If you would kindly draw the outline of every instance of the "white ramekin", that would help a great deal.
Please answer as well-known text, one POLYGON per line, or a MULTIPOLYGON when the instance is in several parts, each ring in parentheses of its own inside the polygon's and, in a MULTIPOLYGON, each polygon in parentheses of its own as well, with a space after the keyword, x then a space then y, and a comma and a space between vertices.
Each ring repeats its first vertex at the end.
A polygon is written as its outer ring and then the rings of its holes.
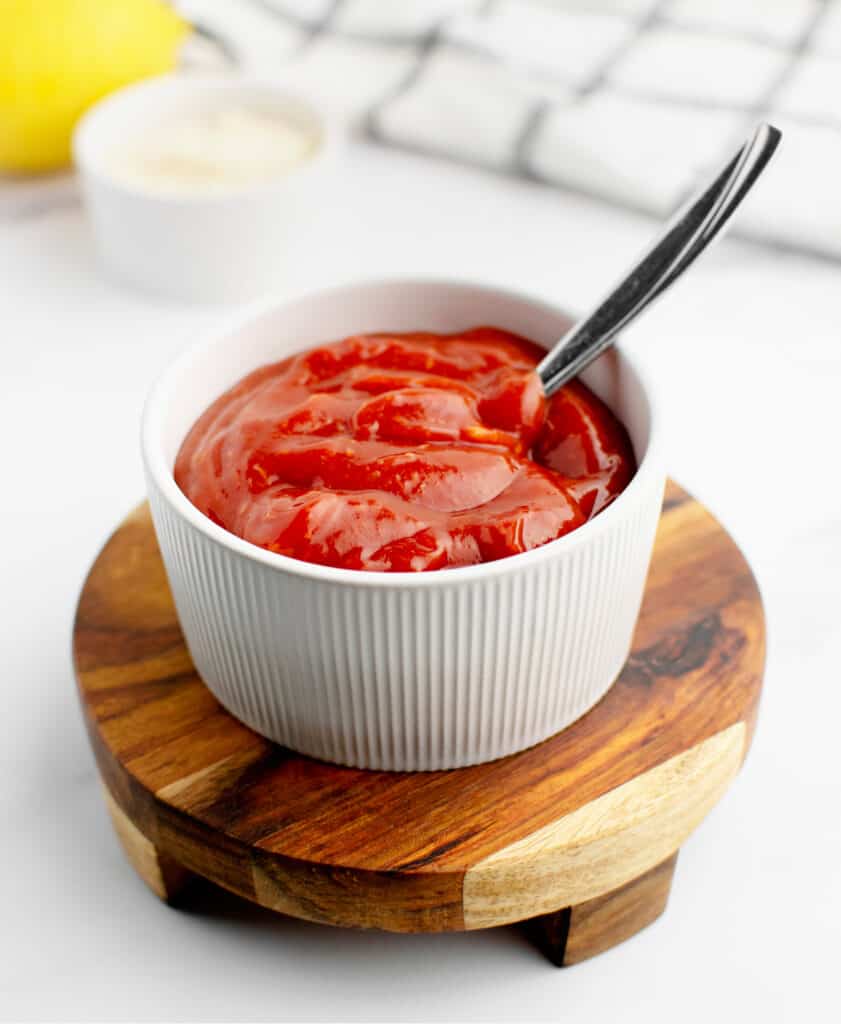
POLYGON ((520 293, 450 281, 390 280, 341 287, 275 305, 183 355, 157 382, 144 409, 142 443, 153 518, 185 637, 199 673, 223 705, 254 730, 301 753, 347 765, 390 770, 446 769, 491 760, 527 748, 569 725, 603 697, 626 660, 641 600, 665 483, 649 390, 627 357, 613 349, 585 371, 584 380, 617 412, 631 436, 640 466, 627 490, 597 518, 567 536, 526 553, 479 566, 425 573, 376 573, 322 567, 265 551, 226 532, 200 513, 176 486, 172 472, 177 451, 191 425, 211 401, 250 370, 298 350, 358 332, 424 330, 448 332, 484 323, 507 328, 549 346, 569 323, 560 309, 520 293))
POLYGON ((307 219, 319 205, 319 185, 334 148, 334 130, 316 110, 277 85, 238 75, 170 74, 142 81, 109 95, 84 115, 74 132, 73 151, 100 261, 106 273, 144 289, 185 300, 220 302, 250 299, 282 284, 284 269, 295 256, 307 219), (132 146, 165 115, 222 104, 252 104, 288 114, 311 129, 319 142, 312 157, 273 180, 209 191, 144 187, 121 179, 112 159, 121 146, 132 146))

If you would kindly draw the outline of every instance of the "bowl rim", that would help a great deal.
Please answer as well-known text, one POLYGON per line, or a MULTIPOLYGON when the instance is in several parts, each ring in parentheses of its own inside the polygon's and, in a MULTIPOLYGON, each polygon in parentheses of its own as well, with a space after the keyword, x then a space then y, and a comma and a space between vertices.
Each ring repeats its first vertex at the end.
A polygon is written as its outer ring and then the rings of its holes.
POLYGON ((415 275, 402 276, 362 277, 337 285, 298 291, 252 304, 232 318, 221 328, 191 345, 166 367, 154 382, 144 404, 141 426, 141 450, 147 477, 174 512, 211 541, 236 554, 274 570, 315 581, 340 585, 391 588, 441 587, 496 577, 530 567, 590 541, 611 527, 654 476, 661 472, 661 461, 658 407, 647 377, 620 346, 616 346, 620 361, 634 375, 649 408, 649 442, 630 483, 605 510, 570 533, 530 550, 485 563, 425 572, 381 572, 324 566, 266 550, 231 533, 208 518, 181 491, 165 458, 161 441, 162 417, 167 408, 173 379, 198 356, 269 313, 302 301, 334 298, 361 289, 396 285, 407 288, 436 286, 467 288, 531 304, 557 316, 563 308, 526 290, 488 284, 464 278, 415 275))
POLYGON ((156 202, 169 206, 181 205, 193 207, 273 195, 284 189, 289 181, 298 180, 321 166, 336 147, 337 132, 332 118, 304 95, 263 75, 252 73, 232 75, 219 72, 192 72, 188 75, 175 72, 167 72, 133 82, 111 92, 88 108, 75 125, 71 142, 73 163, 80 172, 130 197, 156 202), (318 133, 317 145, 312 153, 297 165, 267 179, 235 183, 206 190, 147 187, 111 172, 101 158, 100 133, 107 130, 107 123, 125 102, 136 103, 148 94, 151 103, 158 96, 169 93, 185 97, 211 92, 235 93, 262 92, 273 97, 278 103, 294 109, 310 121, 318 133))

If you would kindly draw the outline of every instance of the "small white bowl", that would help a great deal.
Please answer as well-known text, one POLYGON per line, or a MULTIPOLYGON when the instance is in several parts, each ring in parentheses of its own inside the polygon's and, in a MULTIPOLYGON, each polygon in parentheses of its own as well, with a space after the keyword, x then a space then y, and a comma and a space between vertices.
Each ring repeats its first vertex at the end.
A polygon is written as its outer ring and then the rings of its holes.
POLYGON ((253 298, 282 283, 284 266, 295 257, 295 241, 318 204, 318 185, 334 145, 333 130, 314 108, 274 84, 238 76, 189 74, 159 76, 116 91, 88 111, 77 125, 73 140, 73 152, 100 259, 106 272, 144 289, 186 300, 222 302, 253 298), (282 113, 312 132, 317 142, 311 157, 271 180, 205 189, 147 187, 121 175, 115 156, 121 148, 133 146, 165 118, 183 112, 206 110, 222 104, 242 104, 282 113))
POLYGON ((626 355, 612 349, 587 369, 583 379, 618 415, 629 431, 640 467, 626 490, 602 514, 572 533, 526 553, 476 566, 423 573, 380 573, 323 567, 269 552, 226 532, 197 510, 175 484, 172 466, 185 435, 207 405, 249 371, 301 349, 359 332, 424 330, 448 332, 486 323, 508 329, 549 346, 570 322, 559 308, 520 293, 450 281, 392 280, 341 287, 272 306, 181 356, 154 385, 143 415, 142 444, 153 518, 183 630, 198 672, 223 705, 254 730, 299 752, 329 761, 375 769, 406 770, 445 769, 487 761, 527 748, 569 725, 602 697, 620 672, 628 653, 644 587, 665 481, 649 389, 626 355))

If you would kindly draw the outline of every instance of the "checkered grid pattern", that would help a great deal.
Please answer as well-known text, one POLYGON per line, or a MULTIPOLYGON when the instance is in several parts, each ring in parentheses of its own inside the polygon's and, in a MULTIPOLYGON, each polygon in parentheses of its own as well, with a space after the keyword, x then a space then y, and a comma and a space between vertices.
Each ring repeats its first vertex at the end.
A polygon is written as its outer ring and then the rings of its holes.
POLYGON ((841 259, 841 0, 238 0, 183 0, 180 8, 225 40, 240 63, 280 77, 340 115, 351 117, 377 141, 526 177, 662 217, 679 205, 703 175, 722 163, 760 117, 781 126, 786 137, 774 165, 740 214, 736 234, 784 247, 841 259))

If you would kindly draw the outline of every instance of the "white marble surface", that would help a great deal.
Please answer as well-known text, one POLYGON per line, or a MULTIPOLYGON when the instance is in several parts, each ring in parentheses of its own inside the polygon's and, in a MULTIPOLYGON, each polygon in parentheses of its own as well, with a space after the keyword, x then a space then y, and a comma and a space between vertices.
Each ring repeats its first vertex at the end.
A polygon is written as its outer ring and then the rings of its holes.
MULTIPOLYGON (((7 1019, 116 1020, 519 1020, 705 1022, 712 1020, 827 1021, 840 1019, 835 975, 841 940, 841 759, 838 752, 841 562, 840 267, 728 242, 717 249, 627 337, 656 374, 668 423, 672 473, 711 507, 740 541, 755 569, 767 603, 770 644, 766 685, 756 741, 742 777, 681 853, 670 909, 656 925, 624 945, 568 972, 551 969, 514 929, 450 936, 398 936, 345 932, 276 917, 223 896, 181 913, 157 904, 129 869, 110 830, 78 710, 69 653, 72 612, 82 579, 108 531, 143 494, 136 430, 143 396, 154 375, 181 347, 227 314, 225 310, 168 305, 114 286, 98 274, 82 212, 72 204, 0 220, 0 450, 2 457, 0 596, 4 709, 0 719, 0 880, 0 1015, 7 1019)), ((280 290, 393 271, 437 271, 526 286, 580 308, 595 298, 651 234, 651 222, 542 188, 357 144, 348 150, 339 174, 289 266, 277 268, 280 290)))

